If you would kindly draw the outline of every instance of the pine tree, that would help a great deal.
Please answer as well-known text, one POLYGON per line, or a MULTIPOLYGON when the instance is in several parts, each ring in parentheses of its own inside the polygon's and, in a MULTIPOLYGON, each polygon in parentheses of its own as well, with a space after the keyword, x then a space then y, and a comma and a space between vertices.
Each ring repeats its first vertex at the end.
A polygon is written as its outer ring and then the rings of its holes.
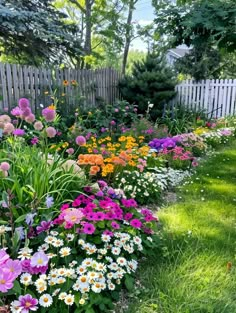
POLYGON ((166 103, 174 97, 176 93, 175 90, 176 80, 173 72, 170 68, 166 66, 162 59, 154 55, 148 55, 144 61, 140 62, 135 62, 133 68, 131 76, 125 76, 123 80, 120 83, 120 87, 121 93, 124 99, 131 103, 138 105, 138 110, 140 114, 144 114, 147 110, 148 106, 148 102, 155 104, 153 108, 150 112, 151 117, 154 121, 157 117, 160 117, 163 111, 164 105, 166 103))

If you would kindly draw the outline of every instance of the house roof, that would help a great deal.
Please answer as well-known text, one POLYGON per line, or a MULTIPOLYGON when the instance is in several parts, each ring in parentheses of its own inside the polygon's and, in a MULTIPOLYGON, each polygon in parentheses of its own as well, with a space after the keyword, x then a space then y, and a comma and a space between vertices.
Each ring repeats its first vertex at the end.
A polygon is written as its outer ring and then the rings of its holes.
POLYGON ((173 49, 169 49, 168 51, 173 54, 177 56, 176 57, 180 58, 183 57, 190 52, 190 49, 174 48, 173 49))

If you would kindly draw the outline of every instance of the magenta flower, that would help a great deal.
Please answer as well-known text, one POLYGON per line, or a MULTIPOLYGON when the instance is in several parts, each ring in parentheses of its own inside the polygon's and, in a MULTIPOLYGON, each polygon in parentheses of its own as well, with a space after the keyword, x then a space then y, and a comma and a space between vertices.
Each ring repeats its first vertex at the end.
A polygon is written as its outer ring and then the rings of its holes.
POLYGON ((22 129, 15 129, 13 132, 14 135, 17 136, 23 136, 25 133, 26 132, 22 129))
POLYGON ((114 234, 113 232, 109 230, 105 230, 103 233, 104 235, 108 235, 112 237, 114 234))
POLYGON ((2 162, 0 165, 0 169, 4 171, 9 171, 10 167, 9 163, 7 162, 2 162))
POLYGON ((116 123, 113 119, 110 123, 112 126, 116 125, 116 123))
POLYGON ((22 267, 21 262, 17 260, 13 260, 9 259, 5 264, 4 266, 4 270, 6 270, 10 272, 12 274, 13 278, 14 279, 20 275, 22 271, 22 267))
POLYGON ((40 225, 41 226, 37 226, 36 228, 37 232, 37 234, 41 234, 39 233, 49 230, 52 224, 52 222, 42 221, 40 225))
POLYGON ((69 148, 65 151, 70 155, 74 154, 74 149, 73 148, 69 148))
POLYGON ((132 219, 133 215, 133 213, 126 213, 124 216, 124 220, 128 221, 132 219))
POLYGON ((85 223, 83 227, 83 233, 88 234, 92 234, 94 233, 96 229, 94 225, 90 223, 85 223))
POLYGON ((13 283, 14 277, 11 272, 7 271, 4 269, 0 268, 0 291, 4 293, 8 292, 8 290, 13 288, 13 283))
POLYGON ((47 122, 50 122, 54 121, 54 120, 56 116, 56 111, 53 109, 46 108, 42 110, 42 114, 47 122))
POLYGON ((137 202, 133 199, 129 199, 125 200, 127 199, 122 199, 122 201, 121 201, 123 205, 127 208, 133 207, 137 207, 137 202))
POLYGON ((22 115, 22 111, 18 106, 16 107, 11 110, 11 114, 14 116, 21 116, 22 115))
POLYGON ((18 104, 20 109, 23 110, 24 110, 30 106, 30 104, 29 100, 25 98, 21 98, 21 100, 20 98, 18 104))
POLYGON ((14 304, 15 306, 20 308, 21 310, 18 312, 24 313, 28 313, 30 311, 36 311, 38 309, 37 304, 38 304, 38 300, 32 297, 30 294, 26 294, 25 296, 20 296, 18 301, 14 301, 14 304))
POLYGON ((7 260, 11 258, 10 257, 3 248, 2 250, 1 248, 0 253, 0 266, 6 263, 7 260))
POLYGON ((84 136, 77 136, 75 140, 76 144, 80 146, 86 145, 86 140, 84 136))
POLYGON ((194 161, 193 160, 192 165, 193 167, 197 167, 198 166, 198 162, 194 161))
POLYGON ((116 222, 114 220, 111 224, 112 228, 116 229, 120 229, 120 225, 116 222))
POLYGON ((31 140, 31 144, 34 145, 36 145, 39 141, 38 137, 33 137, 31 140))
POLYGON ((130 225, 135 228, 140 229, 142 226, 142 222, 141 221, 137 219, 134 219, 130 221, 130 225))
POLYGON ((29 117, 32 113, 30 108, 27 107, 26 109, 22 110, 22 117, 25 118, 29 117))

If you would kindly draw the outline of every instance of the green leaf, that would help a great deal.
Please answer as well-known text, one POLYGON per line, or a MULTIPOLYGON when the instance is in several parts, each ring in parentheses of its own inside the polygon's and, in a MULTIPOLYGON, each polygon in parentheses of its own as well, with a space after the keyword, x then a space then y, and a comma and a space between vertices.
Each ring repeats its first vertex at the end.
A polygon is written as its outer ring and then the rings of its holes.
POLYGON ((19 223, 25 220, 26 216, 26 214, 25 214, 23 215, 22 215, 14 221, 16 222, 14 223, 19 223))
POLYGON ((132 291, 134 287, 134 278, 130 276, 127 275, 125 279, 125 284, 126 288, 130 291, 132 291))

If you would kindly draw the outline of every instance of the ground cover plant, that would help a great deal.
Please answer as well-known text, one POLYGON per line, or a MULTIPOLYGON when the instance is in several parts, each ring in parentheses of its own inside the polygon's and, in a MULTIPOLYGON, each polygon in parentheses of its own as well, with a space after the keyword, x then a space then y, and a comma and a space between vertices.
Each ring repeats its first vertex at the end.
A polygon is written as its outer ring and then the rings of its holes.
MULTIPOLYGON (((61 127, 61 115, 56 103, 42 109, 39 115, 33 115, 28 99, 22 98, 17 106, 8 113, 0 114, 0 176, 1 205, 0 224, 1 247, 0 252, 0 296, 2 308, 7 312, 25 312, 36 311, 43 312, 56 311, 83 313, 108 312, 114 308, 114 301, 119 300, 119 294, 122 289, 133 290, 136 271, 143 256, 151 256, 154 252, 161 253, 164 245, 158 219, 148 206, 156 207, 160 202, 164 191, 169 190, 178 185, 196 170, 202 157, 223 145, 227 146, 234 141, 235 133, 235 119, 228 119, 207 121, 199 120, 189 133, 171 134, 168 128, 155 125, 148 120, 148 112, 145 116, 139 116, 134 107, 121 103, 120 109, 109 107, 106 112, 112 120, 106 125, 100 119, 102 111, 88 112, 84 116, 75 111, 74 120, 68 129, 61 127), (93 129, 86 129, 90 122, 93 129)), ((148 103, 148 111, 152 109, 152 104, 148 103)))
POLYGON ((168 313, 173 312, 178 313, 223 312, 232 313, 236 311, 235 292, 235 227, 236 179, 235 172, 236 146, 234 142, 230 147, 220 151, 198 167, 196 174, 186 181, 185 185, 180 187, 177 193, 178 202, 165 208, 158 213, 159 217, 163 224, 164 248, 163 255, 158 261, 158 267, 155 257, 149 259, 143 264, 138 277, 142 286, 139 294, 136 295, 136 300, 130 300, 130 306, 123 310, 128 313, 137 312, 144 313, 159 312, 168 313))

